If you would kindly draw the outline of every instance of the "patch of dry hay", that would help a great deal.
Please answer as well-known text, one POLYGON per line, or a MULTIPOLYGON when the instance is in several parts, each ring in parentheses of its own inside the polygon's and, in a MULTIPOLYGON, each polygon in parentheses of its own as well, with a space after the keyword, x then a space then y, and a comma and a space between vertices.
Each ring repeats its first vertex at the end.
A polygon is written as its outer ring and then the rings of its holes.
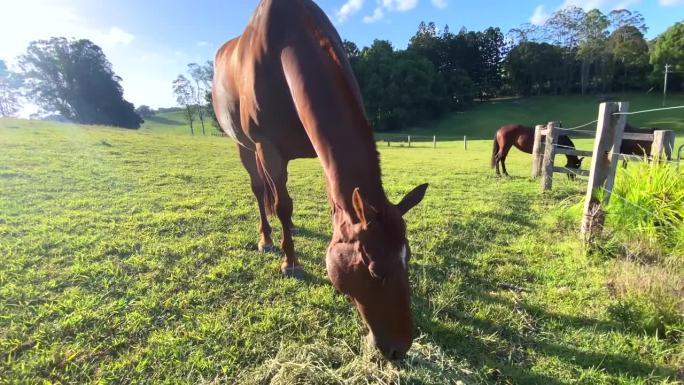
POLYGON ((276 356, 262 365, 243 373, 236 382, 247 385, 323 384, 396 384, 409 383, 432 384, 472 384, 482 382, 471 377, 473 373, 464 362, 458 362, 449 357, 437 346, 420 341, 415 341, 404 362, 394 363, 384 360, 375 349, 362 342, 356 350, 343 343, 335 346, 319 343, 301 346, 291 345, 282 345, 276 356))

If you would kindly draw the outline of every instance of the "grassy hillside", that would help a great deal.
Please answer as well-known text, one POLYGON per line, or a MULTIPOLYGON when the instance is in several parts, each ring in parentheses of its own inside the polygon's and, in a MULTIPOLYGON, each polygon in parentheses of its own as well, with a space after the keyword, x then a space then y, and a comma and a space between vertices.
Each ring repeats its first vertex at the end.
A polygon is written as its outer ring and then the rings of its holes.
MULTIPOLYGON (((145 123, 142 125, 141 130, 162 134, 175 134, 190 135, 190 127, 182 111, 177 111, 175 112, 167 112, 159 113, 151 117, 145 118, 145 123)), ((212 125, 208 118, 205 118, 205 130, 207 135, 216 130, 212 125)), ((202 131, 201 123, 196 117, 196 121, 193 123, 196 135, 201 135, 202 131)))
MULTIPOLYGON (((331 231, 323 175, 317 160, 300 160, 291 164, 289 185, 295 202, 294 222, 302 228, 294 242, 308 276, 303 282, 280 279, 278 255, 257 253, 257 211, 247 178, 229 139, 162 134, 162 126, 134 131, 0 119, 0 383, 237 383, 246 384, 333 383, 512 384, 674 384, 684 380, 683 320, 665 326, 667 337, 644 320, 659 319, 648 300, 624 296, 645 286, 639 278, 649 276, 656 283, 671 273, 648 275, 649 266, 603 254, 587 255, 578 241, 576 224, 556 219, 558 211, 581 200, 585 183, 558 177, 552 194, 540 195, 537 181, 528 180, 529 158, 516 152, 509 159, 510 179, 496 179, 488 166, 491 141, 474 141, 466 153, 457 142, 432 148, 380 148, 386 191, 394 202, 418 183, 431 183, 425 201, 406 217, 412 252, 411 280, 417 340, 404 363, 388 365, 363 346, 363 324, 347 300, 336 293, 325 276, 324 255, 331 231)), ((273 221, 276 240, 280 224, 273 221)))
MULTIPOLYGON (((466 135, 472 138, 492 138, 497 129, 503 125, 511 123, 518 123, 532 126, 552 121, 562 121, 565 127, 572 127, 596 120, 600 101, 597 96, 547 96, 516 99, 508 99, 479 103, 463 112, 450 114, 438 121, 425 123, 418 127, 404 131, 408 133, 423 135, 461 136, 466 135)), ((684 136, 684 109, 630 116, 629 123, 639 127, 653 127, 676 130, 679 136, 684 136)), ((190 131, 182 112, 162 113, 147 119, 142 129, 157 133, 189 134, 190 131)), ((630 101, 630 110, 634 111, 661 107, 662 95, 629 94, 622 96, 612 96, 613 100, 630 101)), ((668 106, 684 106, 684 95, 669 95, 668 106)), ((207 134, 215 129, 207 123, 207 134)), ((196 132, 200 132, 199 122, 195 122, 196 132)), ((595 126, 588 126, 588 130, 595 129, 595 126)))
MULTIPOLYGON (((476 138, 491 138, 498 128, 505 124, 516 123, 532 126, 553 121, 561 121, 565 127, 574 127, 597 119, 599 98, 595 96, 546 96, 529 98, 492 101, 479 104, 461 113, 452 114, 439 121, 423 125, 424 127, 411 130, 409 132, 431 135, 466 135, 476 138)), ((678 135, 684 135, 684 109, 629 116, 629 123, 638 127, 654 127, 677 130, 678 135)), ((613 101, 630 101, 630 111, 635 111, 661 107, 662 99, 659 95, 630 94, 623 96, 613 96, 613 101)), ((684 95, 671 95, 668 100, 668 106, 684 106, 684 95)))

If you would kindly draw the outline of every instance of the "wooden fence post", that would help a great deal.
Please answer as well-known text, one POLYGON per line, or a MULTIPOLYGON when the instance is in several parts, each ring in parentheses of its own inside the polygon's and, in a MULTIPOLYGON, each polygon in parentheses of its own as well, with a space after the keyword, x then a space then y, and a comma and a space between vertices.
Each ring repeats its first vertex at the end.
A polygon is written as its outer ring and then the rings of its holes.
POLYGON ((467 136, 464 135, 464 150, 467 151, 468 149, 468 143, 467 136))
POLYGON ((410 149, 411 145, 411 137, 412 136, 408 135, 408 140, 407 138, 408 142, 408 146, 410 149))
POLYGON ((653 132, 654 138, 651 150, 651 155, 656 162, 659 160, 672 160, 672 155, 674 147, 675 138, 674 131, 668 130, 657 130, 653 132))
POLYGON ((629 109, 629 103, 623 102, 617 103, 611 102, 600 105, 590 173, 584 209, 581 231, 585 241, 590 241, 594 235, 601 232, 605 217, 601 205, 606 205, 609 201, 612 192, 624 129, 626 122, 626 115, 613 115, 617 112, 626 113, 629 109), (599 201, 598 196, 601 186, 604 190, 604 196, 603 203, 599 201))
POLYGON ((541 131, 544 129, 544 125, 537 125, 535 128, 535 132, 533 150, 532 178, 538 178, 541 174, 541 170, 542 164, 544 157, 544 147, 542 141, 542 135, 541 131))
POLYGON ((436 136, 437 135, 433 136, 433 148, 435 148, 436 150, 437 145, 437 141, 436 136))
POLYGON ((559 135, 557 122, 549 122, 547 126, 546 143, 545 141, 543 164, 542 170, 543 174, 542 183, 542 191, 548 191, 552 189, 553 171, 555 158, 556 146, 558 142, 558 137, 559 135))

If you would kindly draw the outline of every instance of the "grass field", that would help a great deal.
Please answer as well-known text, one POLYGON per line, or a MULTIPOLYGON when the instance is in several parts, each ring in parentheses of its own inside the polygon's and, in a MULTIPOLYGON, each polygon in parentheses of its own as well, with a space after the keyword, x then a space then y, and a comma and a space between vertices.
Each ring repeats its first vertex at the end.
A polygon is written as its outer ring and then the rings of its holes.
MULTIPOLYGON (((292 162, 289 187, 295 202, 294 222, 301 228, 294 242, 308 276, 303 282, 279 278, 279 255, 257 253, 256 205, 233 144, 224 138, 191 137, 166 115, 136 131, 0 119, 0 383, 232 383, 249 384, 328 383, 519 384, 672 384, 684 382, 684 351, 682 314, 666 335, 643 320, 659 316, 644 303, 626 302, 615 287, 627 282, 623 274, 650 268, 632 261, 583 252, 574 221, 558 220, 561 212, 583 199, 585 182, 556 178, 553 193, 540 195, 538 182, 529 179, 529 157, 514 151, 508 161, 513 178, 497 180, 489 168, 491 140, 474 141, 466 153, 460 143, 442 143, 436 148, 380 147, 387 196, 396 201, 418 183, 431 183, 425 200, 406 217, 413 256, 411 274, 416 333, 419 337, 403 364, 384 363, 363 345, 364 325, 345 298, 336 294, 325 275, 324 254, 330 235, 330 221, 322 174, 317 159, 292 162)), ((275 235, 279 235, 279 223, 272 221, 275 235)))

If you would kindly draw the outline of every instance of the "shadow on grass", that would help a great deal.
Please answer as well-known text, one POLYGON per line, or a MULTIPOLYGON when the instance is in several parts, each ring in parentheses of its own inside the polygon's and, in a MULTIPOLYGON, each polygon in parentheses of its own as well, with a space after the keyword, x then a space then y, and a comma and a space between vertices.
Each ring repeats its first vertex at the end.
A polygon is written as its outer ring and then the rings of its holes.
POLYGON ((654 374, 665 377, 676 378, 677 373, 671 369, 638 361, 626 355, 584 351, 554 340, 553 331, 540 333, 546 320, 555 320, 562 328, 585 329, 601 332, 628 332, 620 324, 579 316, 568 316, 550 312, 540 307, 527 306, 522 300, 508 300, 494 296, 491 292, 500 290, 496 275, 483 270, 473 256, 486 253, 499 246, 504 250, 501 256, 503 263, 518 264, 514 253, 506 254, 506 246, 514 239, 526 233, 535 232, 539 228, 531 219, 534 212, 530 204, 535 200, 524 194, 507 192, 500 194, 498 208, 467 221, 457 218, 450 224, 453 236, 437 244, 433 252, 438 256, 450 255, 450 258, 436 258, 435 264, 425 264, 425 275, 438 282, 446 282, 456 265, 462 278, 461 291, 465 303, 486 303, 502 305, 524 317, 530 323, 518 329, 505 321, 477 318, 457 305, 446 314, 436 314, 429 298, 414 294, 414 304, 417 327, 444 350, 465 359, 473 367, 487 367, 487 381, 509 383, 526 383, 560 385, 567 382, 532 371, 528 353, 556 358, 569 366, 576 366, 586 369, 599 369, 603 372, 617 376, 623 375, 642 378, 651 378, 654 374), (482 338, 478 336, 495 336, 494 340, 482 338), (469 330, 477 330, 477 335, 469 335, 469 330), (450 320, 455 322, 454 326, 446 324, 450 320))

